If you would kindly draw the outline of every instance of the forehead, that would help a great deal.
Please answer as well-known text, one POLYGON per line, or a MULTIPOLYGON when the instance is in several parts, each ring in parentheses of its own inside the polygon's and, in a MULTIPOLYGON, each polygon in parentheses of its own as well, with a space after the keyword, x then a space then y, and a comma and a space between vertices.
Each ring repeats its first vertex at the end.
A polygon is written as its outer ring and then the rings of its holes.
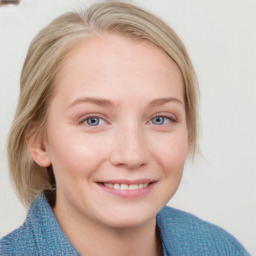
POLYGON ((94 93, 101 94, 101 89, 116 90, 114 89, 123 90, 124 94, 127 88, 137 94, 142 89, 144 94, 146 90, 164 91, 174 90, 183 98, 183 80, 178 67, 173 61, 163 50, 146 40, 111 34, 112 35, 91 36, 76 43, 65 57, 64 61, 60 70, 55 80, 56 92, 62 91, 67 87, 72 87, 72 92, 90 89, 90 93, 94 93))

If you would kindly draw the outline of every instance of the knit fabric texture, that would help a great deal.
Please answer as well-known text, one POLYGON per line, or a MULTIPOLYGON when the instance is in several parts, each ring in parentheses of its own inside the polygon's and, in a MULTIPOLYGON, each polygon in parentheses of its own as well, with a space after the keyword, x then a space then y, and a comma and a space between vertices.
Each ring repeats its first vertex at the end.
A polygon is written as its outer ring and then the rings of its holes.
MULTIPOLYGON (((175 255, 179 256, 194 255, 199 256, 203 255, 240 256, 249 255, 242 245, 231 235, 219 227, 204 221, 188 213, 166 206, 157 214, 157 224, 159 228, 162 240, 162 245, 165 256, 175 255)), ((80 255, 70 242, 62 230, 53 212, 44 195, 39 195, 32 204, 29 211, 26 219, 24 223, 21 227, 4 237, 0 241, 0 256, 8 255, 45 256, 80 255)))

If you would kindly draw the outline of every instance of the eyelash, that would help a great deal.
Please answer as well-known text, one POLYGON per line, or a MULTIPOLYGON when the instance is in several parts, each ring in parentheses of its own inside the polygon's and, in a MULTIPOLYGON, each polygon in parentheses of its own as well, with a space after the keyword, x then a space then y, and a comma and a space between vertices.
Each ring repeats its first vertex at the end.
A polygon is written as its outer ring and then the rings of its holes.
MULTIPOLYGON (((84 124, 90 127, 98 127, 104 124, 101 122, 103 121, 105 125, 107 123, 104 118, 101 117, 96 115, 92 115, 84 118, 80 121, 79 120, 79 124, 84 124), (96 119, 99 121, 94 125, 92 125, 88 124, 88 120, 90 120, 91 119, 96 119)), ((168 116, 162 115, 154 115, 149 121, 149 123, 154 125, 158 126, 169 125, 167 124, 173 122, 177 122, 176 118, 168 116), (154 124, 152 120, 157 118, 161 120, 162 118, 163 122, 164 123, 158 124, 154 124)))
POLYGON ((175 118, 163 115, 157 115, 153 117, 152 117, 149 122, 152 124, 156 125, 157 126, 167 125, 168 123, 173 122, 177 122, 177 120, 175 118), (154 119, 158 119, 157 118, 163 121, 163 123, 159 124, 154 124, 153 121, 154 119))

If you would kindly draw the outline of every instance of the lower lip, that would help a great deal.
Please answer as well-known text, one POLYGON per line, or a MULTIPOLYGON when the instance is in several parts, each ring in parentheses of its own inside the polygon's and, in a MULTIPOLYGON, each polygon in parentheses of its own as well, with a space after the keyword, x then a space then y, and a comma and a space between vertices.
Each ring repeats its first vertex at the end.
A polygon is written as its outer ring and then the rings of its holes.
POLYGON ((111 188, 105 186, 101 183, 97 183, 98 186, 104 191, 114 195, 117 196, 125 198, 136 198, 144 196, 148 194, 153 188, 155 184, 155 182, 150 184, 147 187, 135 190, 122 190, 111 188))

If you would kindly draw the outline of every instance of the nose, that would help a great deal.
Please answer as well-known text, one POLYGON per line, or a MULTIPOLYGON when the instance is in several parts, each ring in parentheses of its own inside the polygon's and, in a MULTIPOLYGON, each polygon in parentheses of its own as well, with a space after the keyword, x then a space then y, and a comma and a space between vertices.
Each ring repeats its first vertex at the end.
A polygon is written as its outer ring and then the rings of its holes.
POLYGON ((110 160, 112 164, 116 166, 120 166, 129 169, 136 169, 147 164, 149 159, 149 154, 147 142, 146 137, 144 132, 139 129, 136 129, 133 127, 127 128, 121 130, 116 133, 113 143, 114 144, 112 150, 110 160))

